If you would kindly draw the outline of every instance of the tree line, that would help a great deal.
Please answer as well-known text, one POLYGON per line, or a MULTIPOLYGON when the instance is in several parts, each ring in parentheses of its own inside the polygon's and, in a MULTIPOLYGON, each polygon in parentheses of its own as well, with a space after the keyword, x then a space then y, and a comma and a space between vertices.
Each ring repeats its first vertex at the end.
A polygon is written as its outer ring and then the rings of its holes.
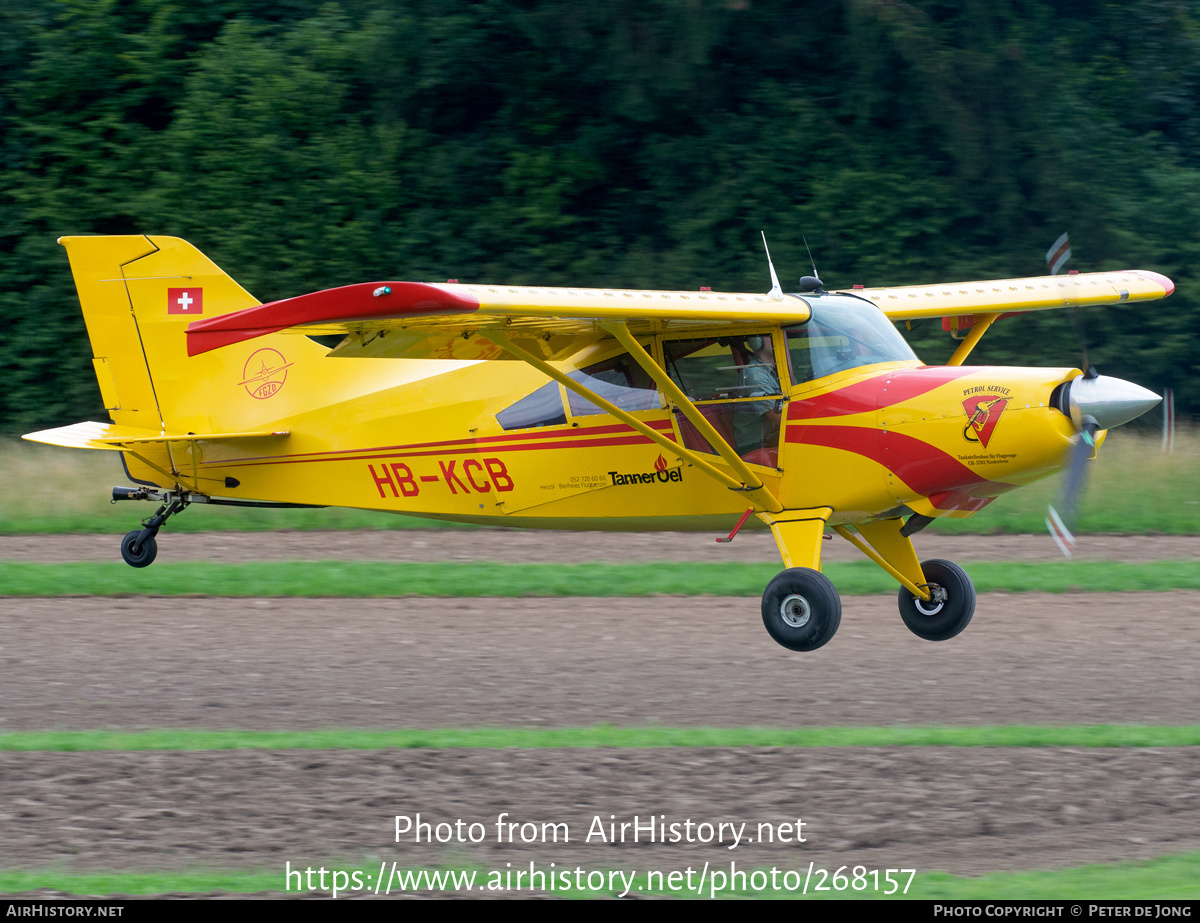
MULTIPOLYGON (((1089 357, 1105 373, 1176 391, 1181 413, 1200 411, 1194 332, 1200 313, 1195 267, 1200 233, 1200 8, 1179 0, 1042 2, 1038 0, 637 0, 433 0, 248 3, 236 0, 20 0, 0 12, 0 432, 105 418, 60 235, 151 232, 188 238, 262 301, 372 278, 764 291, 770 286, 757 232, 765 229, 784 282, 810 272, 805 239, 828 286, 906 284, 1043 274, 1045 249, 1069 230, 1077 270, 1151 268, 1175 280, 1175 296, 1156 305, 1089 310, 1083 325, 1089 357)), ((994 364, 1079 365, 1081 352, 1064 312, 1004 320, 985 337, 974 358, 994 364)), ((944 361, 954 344, 936 320, 906 334, 926 361, 944 361)))

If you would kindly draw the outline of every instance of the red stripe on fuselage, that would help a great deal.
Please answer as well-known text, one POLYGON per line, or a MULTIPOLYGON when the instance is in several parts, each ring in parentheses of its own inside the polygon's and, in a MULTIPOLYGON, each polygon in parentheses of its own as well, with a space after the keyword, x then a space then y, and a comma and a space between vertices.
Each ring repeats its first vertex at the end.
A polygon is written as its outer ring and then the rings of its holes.
POLYGON ((806 399, 793 399, 788 406, 787 417, 788 421, 851 415, 871 411, 914 398, 977 371, 974 367, 948 366, 894 369, 854 383, 843 388, 806 399))
POLYGON ((279 465, 338 461, 459 455, 499 454, 520 451, 581 448, 585 447, 654 444, 648 437, 638 434, 629 436, 605 439, 567 441, 559 440, 551 442, 501 446, 475 446, 452 449, 420 451, 387 451, 374 454, 340 455, 336 457, 326 457, 283 459, 256 461, 251 460, 234 463, 213 463, 217 467, 242 467, 268 465, 279 465))
MULTIPOLYGON (((561 439, 566 444, 581 437, 591 437, 609 434, 631 434, 636 432, 624 423, 602 426, 575 428, 558 432, 544 432, 509 434, 462 439, 322 452, 288 454, 272 456, 251 456, 204 463, 201 466, 221 466, 240 462, 301 459, 334 460, 338 457, 357 457, 364 453, 385 453, 404 452, 417 449, 444 448, 446 452, 470 451, 476 446, 503 448, 502 443, 538 440, 548 440, 561 439)), ((670 420, 644 421, 651 428, 670 435, 672 425, 670 420)))
MULTIPOLYGON (((655 444, 651 439, 624 425, 609 427, 596 427, 585 430, 582 434, 610 431, 611 435, 594 438, 577 438, 581 432, 521 434, 520 438, 541 440, 518 443, 500 444, 490 441, 499 437, 484 437, 478 440, 459 440, 443 443, 428 443, 399 446, 368 448, 325 453, 315 453, 262 457, 251 457, 205 463, 204 467, 235 467, 339 461, 477 454, 537 450, 569 449, 590 447, 655 444)), ((649 424, 658 431, 669 430, 671 421, 655 421, 649 424)), ((665 435, 674 442, 674 433, 666 431, 665 435)))
POLYGON ((1003 489, 1013 486, 986 479, 947 453, 914 437, 867 427, 806 425, 787 427, 786 441, 790 443, 816 445, 852 452, 876 462, 899 477, 910 487, 932 500, 935 496, 985 483, 1003 489))

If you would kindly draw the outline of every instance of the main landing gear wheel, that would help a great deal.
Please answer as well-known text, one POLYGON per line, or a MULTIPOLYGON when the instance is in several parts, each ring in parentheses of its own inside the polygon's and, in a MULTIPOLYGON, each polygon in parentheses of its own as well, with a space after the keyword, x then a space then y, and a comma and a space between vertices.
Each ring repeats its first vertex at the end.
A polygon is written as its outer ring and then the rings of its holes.
POLYGON ((141 529, 128 532, 121 541, 121 554, 126 563, 134 567, 146 567, 154 561, 157 553, 157 544, 154 536, 148 536, 139 543, 138 539, 143 534, 141 529))
POLYGON ((928 601, 913 597, 912 592, 902 588, 899 593, 899 610, 904 623, 917 636, 930 641, 948 640, 962 632, 970 622, 976 606, 976 592, 970 577, 961 567, 949 561, 934 559, 922 563, 921 567, 934 596, 928 601))
POLYGON ((831 640, 840 625, 841 611, 840 597, 831 581, 818 571, 807 568, 793 568, 781 572, 771 582, 762 596, 762 617, 767 631, 776 642, 790 650, 803 652, 817 649, 831 640))

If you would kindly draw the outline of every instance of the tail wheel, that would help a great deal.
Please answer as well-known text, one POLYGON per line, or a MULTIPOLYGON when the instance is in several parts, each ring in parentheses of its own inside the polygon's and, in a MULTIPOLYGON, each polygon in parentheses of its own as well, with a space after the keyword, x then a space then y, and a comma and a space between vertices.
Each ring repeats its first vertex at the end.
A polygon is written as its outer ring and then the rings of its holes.
POLYGON ((141 529, 128 532, 121 541, 121 555, 126 563, 134 567, 145 567, 149 565, 155 560, 157 552, 157 544, 154 536, 148 536, 139 543, 138 539, 142 533, 141 529))
POLYGON ((840 625, 841 611, 840 597, 831 581, 818 571, 807 568, 792 568, 777 575, 768 586, 762 597, 762 617, 767 631, 776 642, 790 650, 803 652, 817 649, 830 641, 840 625))
POLYGON ((962 632, 971 621, 976 605, 976 593, 972 581, 964 569, 950 561, 934 559, 920 565, 933 595, 928 601, 915 598, 906 588, 899 591, 899 610, 905 625, 917 636, 930 641, 948 640, 962 632))

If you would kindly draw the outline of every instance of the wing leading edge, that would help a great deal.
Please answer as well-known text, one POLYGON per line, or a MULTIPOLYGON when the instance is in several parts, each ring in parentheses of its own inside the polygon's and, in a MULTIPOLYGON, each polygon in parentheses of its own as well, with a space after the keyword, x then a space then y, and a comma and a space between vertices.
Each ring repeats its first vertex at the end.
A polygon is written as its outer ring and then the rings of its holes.
POLYGON ((892 321, 970 314, 992 314, 1046 310, 1072 306, 1105 305, 1151 301, 1168 297, 1175 289, 1170 279, 1158 273, 1142 270, 1128 270, 1116 272, 1106 272, 888 288, 863 289, 853 293, 876 303, 892 321))
MULTIPOLYGON (((341 335, 347 338, 331 355, 419 358, 491 359, 512 357, 484 334, 489 330, 528 344, 537 344, 536 352, 549 359, 581 336, 605 336, 604 324, 621 320, 636 335, 727 325, 804 323, 811 315, 810 301, 800 295, 540 287, 446 283, 368 282, 302 295, 195 322, 187 327, 188 356, 279 332, 341 335)), ((994 315, 1077 306, 1143 302, 1164 298, 1175 290, 1171 280, 1151 271, 1126 271, 888 288, 869 288, 843 293, 872 301, 893 321, 965 315, 994 315)))
MULTIPOLYGON (((371 282, 311 293, 192 323, 187 330, 189 356, 286 329, 309 334, 342 334, 357 339, 365 346, 382 334, 393 334, 387 349, 373 354, 414 357, 404 345, 449 336, 469 340, 480 330, 502 330, 516 339, 599 333, 602 322, 617 320, 625 322, 637 333, 652 333, 674 328, 752 323, 801 323, 811 316, 810 304, 799 296, 762 294, 444 284, 396 282, 371 282)), ((435 358, 452 358, 432 348, 423 355, 435 358)), ((453 356, 457 358, 483 358, 487 356, 453 356)))

